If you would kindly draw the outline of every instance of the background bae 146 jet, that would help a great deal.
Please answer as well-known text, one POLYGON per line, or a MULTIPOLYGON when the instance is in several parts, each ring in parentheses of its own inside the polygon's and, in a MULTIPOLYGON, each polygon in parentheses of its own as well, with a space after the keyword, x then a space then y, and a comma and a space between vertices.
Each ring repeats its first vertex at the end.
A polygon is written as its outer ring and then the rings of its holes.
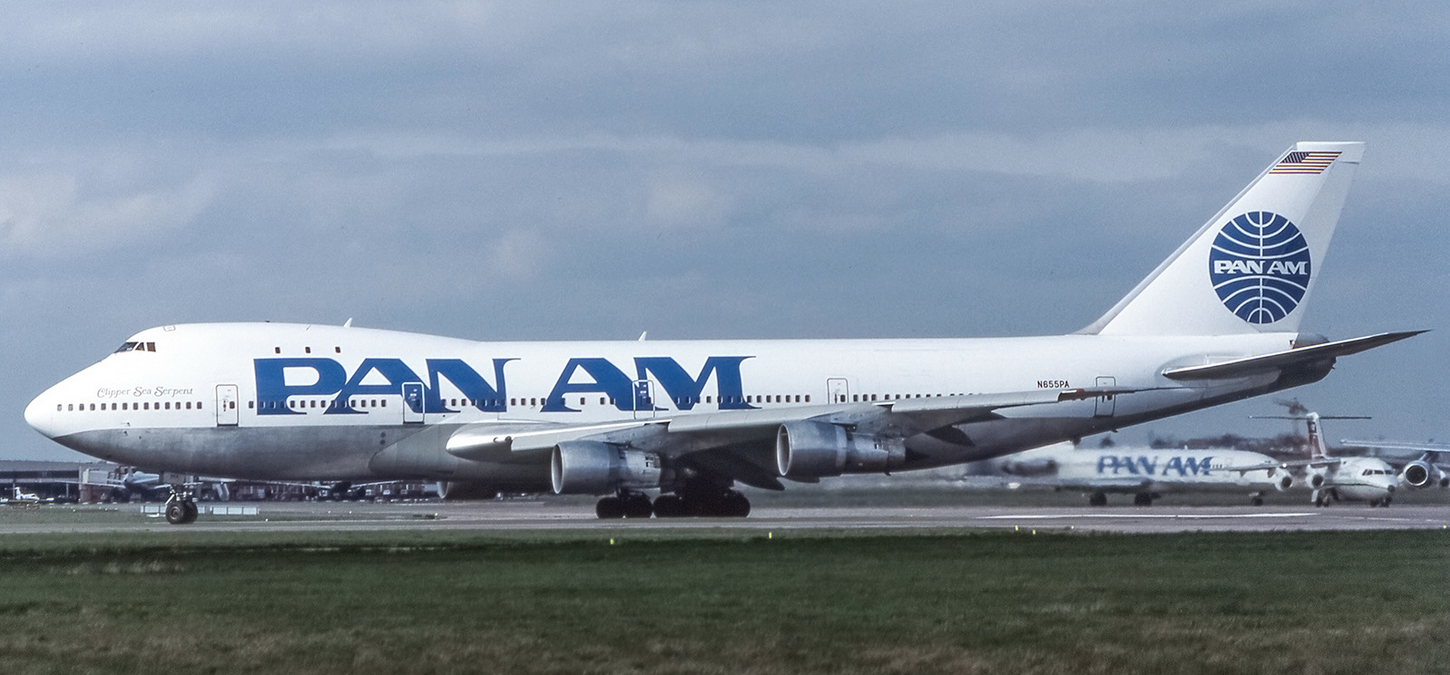
MULTIPOLYGON (((767 489, 849 473, 892 472, 965 463, 1095 434, 1321 380, 1341 357, 1409 337, 1415 332, 1383 333, 1333 342, 1298 329, 1365 144, 1357 142, 1301 142, 1287 150, 1098 321, 1075 333, 1058 336, 976 339, 486 342, 360 328, 260 323, 178 325, 142 330, 110 356, 40 393, 24 412, 30 426, 69 449, 148 470, 258 480, 436 480, 451 498, 507 491, 595 494, 600 517, 745 516, 751 507, 735 483, 767 489)), ((193 520, 197 510, 187 485, 177 485, 166 514, 174 523, 193 520)))
MULTIPOLYGON (((1285 469, 1296 472, 1295 483, 1309 488, 1311 501, 1317 506, 1327 506, 1336 501, 1352 501, 1365 502, 1372 507, 1388 507, 1392 502, 1397 480, 1396 473, 1388 463, 1378 457, 1366 456, 1330 456, 1323 436, 1321 419, 1370 419, 1362 416, 1324 416, 1306 410, 1295 401, 1290 404, 1290 416, 1256 416, 1262 419, 1285 419, 1303 421, 1305 425, 1308 459, 1271 463, 1285 469)), ((1252 470, 1260 467, 1246 467, 1252 470)))

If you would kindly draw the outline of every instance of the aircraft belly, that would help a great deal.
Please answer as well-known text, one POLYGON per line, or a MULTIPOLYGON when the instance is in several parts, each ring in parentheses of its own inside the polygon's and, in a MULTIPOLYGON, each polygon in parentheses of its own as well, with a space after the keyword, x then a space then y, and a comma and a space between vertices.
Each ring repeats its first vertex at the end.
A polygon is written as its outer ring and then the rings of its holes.
POLYGON ((367 462, 377 451, 380 437, 401 432, 399 427, 331 427, 272 427, 161 428, 157 429, 132 428, 90 431, 56 439, 60 443, 78 451, 110 461, 142 468, 229 478, 265 480, 363 479, 376 477, 367 462))
POLYGON ((1342 498, 1354 501, 1367 501, 1384 497, 1390 492, 1383 487, 1361 483, 1348 484, 1337 483, 1331 486, 1342 498))

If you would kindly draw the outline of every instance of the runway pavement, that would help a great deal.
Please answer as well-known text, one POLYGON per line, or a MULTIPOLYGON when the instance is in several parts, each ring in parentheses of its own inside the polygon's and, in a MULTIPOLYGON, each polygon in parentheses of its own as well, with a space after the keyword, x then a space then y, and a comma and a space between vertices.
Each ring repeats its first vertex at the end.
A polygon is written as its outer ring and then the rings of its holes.
POLYGON ((747 519, 681 519, 597 520, 590 505, 536 500, 453 503, 433 502, 381 504, 357 503, 265 503, 245 505, 256 508, 256 515, 213 516, 206 511, 214 504, 203 504, 203 515, 192 525, 170 526, 156 514, 144 514, 142 505, 92 506, 48 506, 0 511, 0 535, 31 533, 116 533, 153 531, 267 531, 466 530, 486 531, 571 530, 736 530, 740 531, 1017 529, 1047 532, 1061 530, 1137 533, 1208 531, 1310 531, 1413 529, 1450 529, 1450 505, 1413 505, 1372 508, 1361 505, 1338 505, 1330 508, 1219 506, 1086 507, 964 506, 906 507, 757 507, 747 519))

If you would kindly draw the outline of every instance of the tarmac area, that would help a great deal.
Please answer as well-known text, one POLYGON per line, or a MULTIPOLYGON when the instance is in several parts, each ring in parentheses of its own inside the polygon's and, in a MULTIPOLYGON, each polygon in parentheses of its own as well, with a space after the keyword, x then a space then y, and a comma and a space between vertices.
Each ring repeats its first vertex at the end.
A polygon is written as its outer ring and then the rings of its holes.
POLYGON ((171 526, 158 514, 158 505, 61 505, 0 509, 0 535, 34 533, 38 534, 155 532, 160 531, 273 532, 404 530, 541 531, 582 530, 732 530, 736 531, 1021 529, 1132 533, 1450 529, 1450 504, 1409 505, 1373 508, 1360 504, 1343 504, 1325 508, 1286 506, 1165 506, 1137 507, 941 505, 927 506, 757 506, 746 519, 696 518, 597 520, 591 504, 540 499, 470 502, 427 501, 394 503, 313 502, 234 504, 203 503, 200 519, 191 525, 171 526), (238 514, 247 507, 247 515, 213 515, 213 506, 238 514))

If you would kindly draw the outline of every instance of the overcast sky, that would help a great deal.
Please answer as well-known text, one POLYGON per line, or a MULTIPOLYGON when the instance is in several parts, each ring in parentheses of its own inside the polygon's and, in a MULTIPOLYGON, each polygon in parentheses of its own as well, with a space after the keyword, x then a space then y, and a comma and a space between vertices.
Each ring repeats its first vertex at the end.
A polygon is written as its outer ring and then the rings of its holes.
MULTIPOLYGON (((1450 232, 1450 86, 1450 4, 1050 2, 608 2, 593 3, 280 2, 7 4, 0 25, 0 361, 0 458, 79 459, 24 425, 23 406, 46 387, 106 355, 134 331, 168 323, 263 320, 364 325, 485 340, 758 337, 945 337, 1069 333, 1095 320, 1295 140, 1364 140, 1370 142, 1303 328, 1335 338, 1418 327, 1436 332, 1342 360, 1326 381, 1289 392, 1322 413, 1374 415, 1373 421, 1337 423, 1326 435, 1450 440, 1450 232)), ((1220 433, 1277 434, 1284 424, 1245 418, 1282 410, 1258 399, 1122 431, 1119 442, 1220 433)))

